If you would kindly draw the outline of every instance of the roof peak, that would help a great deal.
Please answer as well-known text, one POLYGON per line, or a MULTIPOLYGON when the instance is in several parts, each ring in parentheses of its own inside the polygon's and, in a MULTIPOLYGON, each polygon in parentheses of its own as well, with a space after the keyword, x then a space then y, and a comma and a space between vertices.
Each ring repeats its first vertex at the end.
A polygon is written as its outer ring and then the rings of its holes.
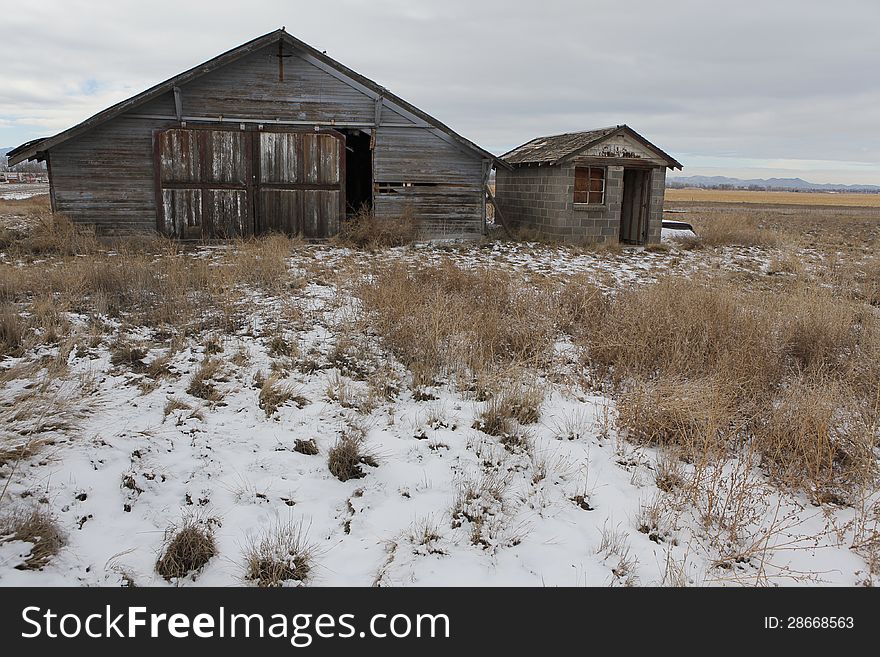
POLYGON ((563 133, 535 138, 500 156, 501 160, 511 165, 524 164, 538 164, 555 165, 619 134, 627 135, 657 155, 659 159, 665 160, 667 166, 671 168, 682 168, 680 163, 643 137, 625 123, 589 130, 563 133))

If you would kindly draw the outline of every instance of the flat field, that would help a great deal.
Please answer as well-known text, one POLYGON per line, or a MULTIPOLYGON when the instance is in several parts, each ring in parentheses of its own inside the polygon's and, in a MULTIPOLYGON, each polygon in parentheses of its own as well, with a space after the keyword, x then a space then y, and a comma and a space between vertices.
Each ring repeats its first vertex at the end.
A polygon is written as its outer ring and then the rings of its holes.
POLYGON ((777 191, 770 192, 741 190, 724 190, 693 188, 666 189, 666 199, 668 203, 685 202, 743 203, 767 205, 789 205, 864 207, 880 207, 880 194, 832 193, 777 191))

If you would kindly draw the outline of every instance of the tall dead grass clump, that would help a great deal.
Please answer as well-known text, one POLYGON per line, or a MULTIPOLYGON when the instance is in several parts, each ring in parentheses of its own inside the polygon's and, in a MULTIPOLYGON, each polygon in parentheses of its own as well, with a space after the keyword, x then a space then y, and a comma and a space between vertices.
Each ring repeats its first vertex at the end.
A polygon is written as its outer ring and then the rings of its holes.
POLYGON ((279 233, 273 233, 268 235, 239 241, 231 245, 224 257, 234 280, 270 291, 279 291, 298 282, 288 272, 288 260, 294 248, 299 244, 299 240, 279 233))
POLYGON ((384 248, 404 246, 411 244, 415 241, 417 235, 415 222, 411 211, 405 210, 400 216, 378 218, 367 207, 362 207, 354 216, 342 222, 339 233, 334 240, 341 245, 358 249, 373 250, 384 248))
POLYGON ((23 348, 26 331, 26 327, 25 323, 21 318, 13 304, 7 303, 0 305, 0 358, 7 356, 16 356, 20 355, 23 348))
POLYGON ((373 324, 385 344, 413 374, 415 386, 430 385, 445 377, 467 385, 479 374, 515 363, 535 362, 544 358, 550 353, 558 331, 554 317, 553 297, 530 285, 524 285, 520 277, 510 273, 485 269, 465 270, 446 260, 436 265, 412 269, 399 262, 376 268, 356 289, 373 324))
POLYGON ((314 567, 314 549, 308 542, 306 532, 301 524, 285 523, 271 527, 265 531, 246 548, 245 555, 246 568, 245 579, 253 582, 262 587, 279 587, 288 582, 306 583, 314 567))
POLYGON ((31 214, 29 224, 24 234, 10 245, 12 249, 20 253, 35 255, 58 255, 67 256, 91 254, 100 248, 93 229, 87 227, 75 225, 72 221, 63 215, 46 211, 38 211, 31 214))
POLYGON ((779 231, 767 225, 766 218, 759 213, 743 211, 712 215, 706 218, 694 220, 694 227, 698 237, 685 240, 687 246, 701 246, 718 247, 722 246, 771 247, 780 245, 783 241, 779 231))
POLYGON ((180 526, 173 526, 166 531, 165 544, 162 553, 156 563, 156 571, 167 580, 184 577, 191 573, 199 573, 217 552, 215 540, 211 528, 204 523, 192 518, 186 518, 180 526))
POLYGON ((11 541, 20 541, 32 544, 30 552, 24 562, 15 568, 22 570, 41 570, 57 554, 67 541, 54 518, 47 512, 38 508, 27 510, 18 510, 0 518, 0 544, 11 541))
POLYGON ((745 447, 759 456, 762 467, 786 486, 805 490, 816 500, 846 499, 848 493, 870 482, 877 469, 869 447, 879 440, 877 419, 880 406, 880 320, 846 299, 837 299, 818 287, 794 288, 785 296, 697 280, 665 279, 652 286, 625 291, 608 298, 605 311, 578 340, 585 364, 602 375, 617 396, 618 424, 632 441, 678 449, 685 458, 714 460, 745 447))
POLYGON ((768 408, 762 429, 755 432, 755 449, 761 456, 762 464, 775 480, 792 489, 805 488, 815 503, 846 503, 854 483, 863 483, 871 481, 876 465, 873 449, 876 436, 871 436, 871 430, 853 410, 854 400, 851 391, 839 383, 815 379, 797 380, 789 384, 768 408))

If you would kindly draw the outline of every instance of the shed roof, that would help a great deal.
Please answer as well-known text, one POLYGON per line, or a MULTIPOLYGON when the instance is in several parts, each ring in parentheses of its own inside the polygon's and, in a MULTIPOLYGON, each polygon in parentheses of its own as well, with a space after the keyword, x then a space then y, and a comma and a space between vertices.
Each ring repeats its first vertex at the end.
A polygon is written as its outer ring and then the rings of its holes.
POLYGON ((529 164, 545 164, 554 165, 578 154, 592 146, 618 134, 626 134, 632 137, 656 153, 661 158, 665 160, 668 167, 681 169, 683 165, 643 137, 627 125, 617 125, 585 131, 559 134, 535 138, 499 157, 510 165, 529 164))
POLYGON ((141 105, 184 84, 240 59, 248 54, 278 42, 284 43, 304 53, 314 61, 318 62, 344 76, 352 85, 373 98, 383 98, 422 120, 430 126, 467 149, 472 150, 482 157, 497 162, 498 158, 457 133, 443 123, 402 99, 377 83, 355 72, 318 50, 289 34, 282 28, 259 37, 179 74, 136 95, 99 112, 81 123, 53 136, 30 141, 13 149, 7 154, 10 165, 29 159, 41 159, 46 151, 72 138, 125 112, 141 105))

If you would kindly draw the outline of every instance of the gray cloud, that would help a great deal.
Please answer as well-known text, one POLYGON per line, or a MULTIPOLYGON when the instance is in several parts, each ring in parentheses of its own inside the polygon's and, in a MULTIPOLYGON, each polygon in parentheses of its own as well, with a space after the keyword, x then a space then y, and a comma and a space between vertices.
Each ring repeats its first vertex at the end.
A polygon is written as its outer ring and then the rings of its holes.
MULTIPOLYGON (((7 55, 0 70, 0 146, 58 131, 115 102, 245 41, 280 26, 403 96, 489 149, 499 153, 537 135, 627 122, 683 161, 730 158, 731 167, 738 160, 838 160, 842 162, 880 163, 880 130, 876 129, 880 99, 880 39, 876 38, 880 7, 875 0, 842 0, 824 4, 790 0, 726 3, 687 0, 619 2, 615 0, 519 2, 447 0, 443 3, 397 0, 301 2, 270 0, 195 2, 93 2, 49 0, 0 15, 0 30, 7 55)), ((840 165, 839 181, 850 182, 855 174, 840 165)), ((823 176, 836 175, 830 166, 823 176)))

